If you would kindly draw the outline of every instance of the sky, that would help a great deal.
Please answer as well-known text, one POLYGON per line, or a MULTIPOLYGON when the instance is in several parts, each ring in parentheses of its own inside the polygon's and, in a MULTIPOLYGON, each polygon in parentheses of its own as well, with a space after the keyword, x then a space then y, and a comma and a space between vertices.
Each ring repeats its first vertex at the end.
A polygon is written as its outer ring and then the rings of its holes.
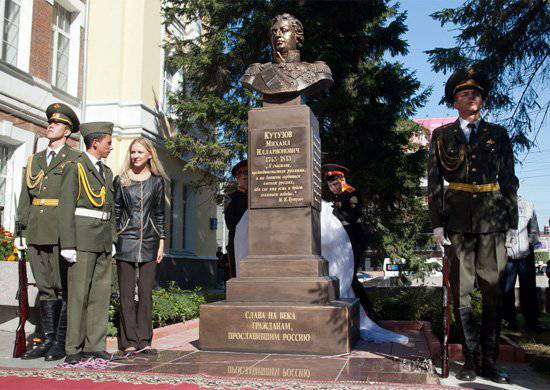
MULTIPOLYGON (((430 14, 445 7, 452 8, 460 5, 463 1, 453 0, 400 0, 400 9, 407 11, 407 23, 409 30, 404 37, 409 45, 409 53, 405 56, 392 59, 402 62, 410 70, 414 72, 424 88, 430 86, 434 89, 425 106, 417 111, 416 118, 457 116, 455 110, 439 103, 444 91, 444 85, 449 75, 433 72, 424 51, 437 47, 450 47, 453 43, 458 31, 452 31, 450 26, 441 27, 439 23, 431 18, 430 14)), ((546 119, 535 141, 536 145, 530 151, 517 154, 516 158, 520 163, 516 163, 516 174, 520 181, 519 194, 534 204, 540 229, 549 225, 550 211, 550 119, 546 119)))

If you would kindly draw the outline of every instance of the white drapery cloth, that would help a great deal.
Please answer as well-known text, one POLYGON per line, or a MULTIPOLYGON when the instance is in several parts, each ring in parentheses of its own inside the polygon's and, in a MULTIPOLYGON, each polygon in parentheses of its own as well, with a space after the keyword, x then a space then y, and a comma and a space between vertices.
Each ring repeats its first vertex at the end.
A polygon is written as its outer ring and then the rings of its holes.
MULTIPOLYGON (((329 263, 329 275, 338 278, 340 282, 340 296, 343 298, 356 298, 351 286, 353 273, 353 254, 351 244, 347 234, 341 223, 332 213, 332 207, 328 202, 323 202, 321 214, 321 237, 322 245, 321 254, 329 263)), ((363 308, 360 306, 360 336, 362 340, 373 342, 392 342, 404 344, 408 344, 408 337, 382 328, 372 321, 366 314, 363 308)), ((236 228, 235 242, 234 242, 236 266, 236 273, 239 277, 239 266, 240 260, 244 259, 248 253, 248 211, 246 211, 236 228)))

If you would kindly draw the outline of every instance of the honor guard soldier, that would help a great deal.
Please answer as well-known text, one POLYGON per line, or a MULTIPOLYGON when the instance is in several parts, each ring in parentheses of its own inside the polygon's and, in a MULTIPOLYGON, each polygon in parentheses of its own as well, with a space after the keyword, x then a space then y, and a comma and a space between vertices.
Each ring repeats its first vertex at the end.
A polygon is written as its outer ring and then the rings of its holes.
POLYGON ((66 346, 67 355, 65 362, 71 364, 90 358, 110 359, 105 351, 109 304, 111 291, 111 260, 114 253, 115 226, 113 211, 114 207, 113 172, 101 161, 108 156, 111 150, 113 124, 109 122, 92 122, 81 124, 80 129, 87 150, 75 162, 65 166, 61 185, 60 228, 61 255, 69 262, 68 277, 68 326, 66 346))
POLYGON ((333 213, 341 222, 350 240, 354 258, 354 269, 352 281, 352 289, 367 313, 371 312, 372 307, 362 285, 359 281, 356 275, 360 265, 362 257, 367 245, 367 236, 365 233, 365 227, 363 223, 363 204, 361 194, 353 187, 347 183, 345 176, 349 171, 346 167, 335 164, 324 164, 323 169, 324 177, 330 190, 333 195, 333 213))
POLYGON ((60 256, 58 221, 59 202, 62 172, 65 165, 75 161, 81 153, 68 146, 66 142, 70 135, 79 130, 79 119, 72 109, 61 103, 54 103, 47 108, 46 115, 49 123, 45 133, 50 143, 46 149, 29 157, 19 200, 18 216, 28 248, 28 253, 33 274, 38 288, 40 316, 44 341, 22 355, 22 359, 31 359, 43 357, 48 361, 62 359, 65 355, 65 340, 67 320, 66 292, 66 265, 60 256))
POLYGON ((226 274, 226 280, 236 276, 236 267, 234 247, 234 241, 237 225, 248 207, 248 173, 247 160, 242 160, 233 167, 231 173, 236 178, 238 187, 237 190, 226 195, 224 199, 224 217, 226 225, 228 229, 228 243, 226 247, 228 256, 228 272, 226 274))
POLYGON ((500 311, 502 300, 499 280, 507 263, 506 248, 514 238, 518 223, 517 194, 518 180, 514 172, 514 157, 511 143, 506 130, 502 127, 482 120, 480 111, 489 91, 489 83, 484 74, 471 69, 461 69, 452 74, 445 86, 445 100, 458 111, 459 117, 455 122, 435 129, 431 140, 428 167, 428 188, 430 216, 436 242, 441 246, 451 243, 445 250, 450 262, 450 279, 456 318, 463 331, 463 350, 466 362, 457 376, 458 380, 471 381, 476 379, 476 373, 499 383, 509 383, 509 376, 496 368, 500 327, 500 311), (482 294, 482 316, 480 329, 472 311, 470 296, 477 282, 482 294), (448 181, 448 187, 444 189, 444 180, 448 181), (478 362, 481 348, 481 367, 478 362))

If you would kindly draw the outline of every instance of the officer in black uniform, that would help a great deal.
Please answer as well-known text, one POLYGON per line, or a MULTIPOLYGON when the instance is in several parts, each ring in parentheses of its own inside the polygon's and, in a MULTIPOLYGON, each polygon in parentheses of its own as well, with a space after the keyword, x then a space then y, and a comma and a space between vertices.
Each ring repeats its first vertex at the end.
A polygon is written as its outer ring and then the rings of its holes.
POLYGON ((442 246, 449 243, 446 253, 450 261, 450 278, 457 321, 462 327, 465 364, 457 375, 459 380, 472 381, 480 374, 498 383, 509 383, 509 376, 496 368, 499 340, 502 297, 499 282, 507 262, 506 247, 513 243, 518 223, 517 192, 518 180, 514 172, 514 157, 511 143, 505 128, 485 121, 481 118, 481 109, 489 91, 489 82, 483 73, 470 69, 459 69, 449 78, 445 87, 445 96, 448 103, 458 110, 459 118, 455 122, 435 129, 432 135, 428 165, 428 189, 430 216, 436 242, 442 246), (470 294, 477 283, 482 293, 482 318, 480 330, 472 310, 470 294), (481 362, 479 366, 480 345, 482 351, 481 362), (444 188, 444 180, 448 181, 448 187, 444 188))
POLYGON ((228 229, 228 243, 226 247, 228 256, 227 271, 225 276, 226 280, 236 276, 236 268, 234 246, 234 240, 237 225, 248 207, 248 173, 247 160, 242 160, 233 167, 231 172, 237 181, 237 190, 226 195, 224 199, 224 217, 226 225, 228 229))
POLYGON ((352 288, 367 313, 372 312, 372 306, 363 288, 356 275, 361 263, 362 256, 367 246, 367 236, 365 232, 365 227, 363 223, 363 204, 361 194, 353 187, 346 182, 345 175, 349 170, 345 167, 335 164, 325 164, 323 168, 325 180, 329 188, 333 195, 333 213, 341 222, 351 242, 354 258, 354 269, 352 281, 352 288))

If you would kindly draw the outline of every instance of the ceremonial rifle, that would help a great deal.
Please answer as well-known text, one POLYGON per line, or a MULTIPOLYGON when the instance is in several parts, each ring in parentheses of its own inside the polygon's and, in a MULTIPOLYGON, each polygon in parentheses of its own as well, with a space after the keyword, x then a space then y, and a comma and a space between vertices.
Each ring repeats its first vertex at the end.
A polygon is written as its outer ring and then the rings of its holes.
MULTIPOLYGON (((18 358, 22 356, 26 351, 26 343, 25 324, 27 320, 29 312, 28 295, 28 291, 27 286, 28 282, 27 278, 26 261, 26 249, 18 249, 18 264, 19 286, 16 298, 19 302, 18 310, 19 318, 19 323, 16 332, 15 344, 14 346, 13 357, 18 358)), ((18 220, 16 223, 16 239, 19 240, 19 248, 23 248, 22 228, 18 220)))
MULTIPOLYGON (((19 323, 17 328, 14 348, 13 353, 13 357, 18 358, 22 356, 26 351, 26 342, 25 325, 29 315, 28 292, 28 282, 26 264, 26 246, 23 240, 23 227, 18 219, 15 223, 15 232, 16 238, 19 242, 16 245, 18 252, 18 265, 19 285, 16 297, 19 303, 18 307, 19 323)), ((33 155, 37 151, 39 140, 36 134, 35 135, 33 149, 33 155)), ((14 193, 14 199, 15 209, 18 210, 18 203, 14 193)), ((25 180, 25 175, 23 175, 23 180, 25 180)))
POLYGON ((450 314, 450 266, 448 257, 446 253, 445 244, 442 248, 443 273, 442 284, 443 312, 443 338, 441 354, 442 366, 442 377, 446 379, 449 375, 449 338, 451 321, 450 314))

